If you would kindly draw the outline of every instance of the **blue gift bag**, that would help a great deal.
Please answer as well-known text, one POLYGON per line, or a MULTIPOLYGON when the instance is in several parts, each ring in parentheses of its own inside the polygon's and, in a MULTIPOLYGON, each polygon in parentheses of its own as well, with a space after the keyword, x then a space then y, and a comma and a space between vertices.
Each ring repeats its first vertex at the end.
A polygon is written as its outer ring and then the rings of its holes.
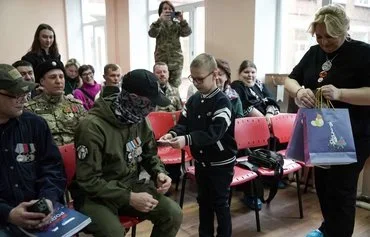
POLYGON ((301 108, 298 112, 295 123, 293 132, 287 149, 286 156, 293 159, 303 161, 307 164, 318 165, 340 165, 353 163, 357 162, 357 158, 350 120, 349 114, 347 109, 311 109, 301 108))

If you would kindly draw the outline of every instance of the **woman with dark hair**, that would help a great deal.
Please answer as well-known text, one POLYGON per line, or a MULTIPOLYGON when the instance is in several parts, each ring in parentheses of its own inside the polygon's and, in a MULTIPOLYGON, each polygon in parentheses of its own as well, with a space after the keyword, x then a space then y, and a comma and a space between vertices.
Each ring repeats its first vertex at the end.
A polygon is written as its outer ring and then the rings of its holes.
POLYGON ((243 110, 242 106, 241 101, 238 94, 235 90, 230 87, 231 79, 231 72, 230 67, 228 62, 222 59, 216 59, 218 71, 216 81, 218 88, 220 89, 227 95, 231 102, 232 106, 232 111, 235 115, 237 119, 238 118, 243 117, 243 110))
POLYGON ((170 75, 169 82, 172 86, 177 88, 181 83, 181 77, 183 66, 183 57, 180 40, 180 37, 185 37, 190 35, 192 31, 186 20, 184 20, 182 12, 175 12, 175 9, 173 5, 170 1, 162 1, 159 6, 158 12, 159 16, 158 20, 152 23, 148 32, 149 36, 156 39, 156 45, 154 54, 155 58, 155 62, 162 62, 167 63, 170 75))
POLYGON ((79 75, 78 70, 80 66, 80 65, 76 59, 72 58, 68 60, 65 65, 65 87, 64 89, 65 95, 72 94, 74 90, 82 86, 82 81, 79 75))
POLYGON ((92 65, 82 65, 78 70, 80 76, 81 76, 83 83, 81 87, 74 90, 73 92, 73 96, 81 101, 82 101, 84 108, 87 110, 91 109, 94 105, 95 97, 101 89, 101 85, 97 83, 94 79, 94 75, 95 71, 92 65))
POLYGON ((35 33, 33 42, 31 48, 27 54, 22 57, 22 60, 29 61, 32 65, 34 70, 36 70, 36 67, 43 62, 50 60, 55 60, 60 61, 61 56, 60 56, 56 40, 55 30, 50 25, 46 24, 40 24, 37 29, 35 33))
POLYGON ((255 64, 251 61, 245 59, 241 64, 239 68, 239 79, 231 83, 231 87, 239 94, 242 104, 243 108, 243 112, 245 117, 266 117, 266 119, 270 124, 270 117, 271 117, 279 113, 280 108, 274 99, 272 98, 270 93, 263 83, 256 78, 257 69, 255 64))

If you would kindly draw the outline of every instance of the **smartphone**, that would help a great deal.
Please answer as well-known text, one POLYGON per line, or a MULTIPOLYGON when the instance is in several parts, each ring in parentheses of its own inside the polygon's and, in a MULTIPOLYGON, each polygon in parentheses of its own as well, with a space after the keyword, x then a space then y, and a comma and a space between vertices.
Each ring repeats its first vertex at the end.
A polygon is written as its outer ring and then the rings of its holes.
POLYGON ((51 212, 45 198, 42 198, 40 199, 32 205, 27 208, 27 211, 31 212, 44 213, 46 215, 47 215, 51 212))
POLYGON ((171 12, 171 19, 177 18, 180 14, 181 16, 181 12, 179 11, 174 11, 176 12, 171 12))

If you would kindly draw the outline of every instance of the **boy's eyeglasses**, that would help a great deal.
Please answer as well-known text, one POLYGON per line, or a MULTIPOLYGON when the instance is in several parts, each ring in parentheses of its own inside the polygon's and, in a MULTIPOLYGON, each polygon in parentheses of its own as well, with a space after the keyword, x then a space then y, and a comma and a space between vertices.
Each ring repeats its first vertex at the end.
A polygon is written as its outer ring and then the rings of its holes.
POLYGON ((15 95, 6 94, 1 92, 0 91, 0 95, 1 95, 5 96, 9 98, 16 99, 17 104, 18 103, 21 103, 26 96, 27 96, 27 94, 15 95))
POLYGON ((211 72, 204 77, 202 77, 196 78, 190 75, 189 74, 188 78, 191 82, 195 82, 194 81, 198 83, 199 84, 203 83, 204 80, 213 73, 213 71, 211 72))

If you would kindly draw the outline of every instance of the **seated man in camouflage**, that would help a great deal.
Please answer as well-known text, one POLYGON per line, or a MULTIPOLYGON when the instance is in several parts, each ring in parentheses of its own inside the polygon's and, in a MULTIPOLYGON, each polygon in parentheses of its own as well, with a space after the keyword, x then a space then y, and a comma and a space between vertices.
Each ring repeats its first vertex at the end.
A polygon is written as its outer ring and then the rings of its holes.
POLYGON ((148 71, 139 69, 130 72, 122 78, 122 91, 109 97, 100 97, 79 126, 76 132, 75 144, 78 156, 75 180, 72 185, 71 190, 75 208, 91 217, 92 223, 86 228, 97 237, 116 237, 125 235, 125 231, 120 223, 118 215, 132 216, 150 220, 154 225, 151 237, 175 237, 180 227, 182 220, 182 212, 178 204, 164 195, 167 191, 171 184, 171 178, 167 176, 165 169, 158 156, 156 142, 146 117, 158 105, 165 106, 170 103, 158 89, 157 79, 154 74, 148 71), (151 175, 151 180, 138 179, 142 167, 151 175))
POLYGON ((158 106, 157 106, 156 110, 159 111, 173 112, 174 111, 181 110, 182 108, 182 104, 180 96, 179 91, 176 87, 171 86, 169 82, 169 72, 167 64, 163 62, 157 62, 153 67, 153 71, 159 81, 160 87, 163 92, 167 98, 171 101, 170 105, 164 107, 158 106))
POLYGON ((73 97, 72 95, 65 96, 64 93, 65 82, 64 73, 64 66, 60 61, 50 60, 44 62, 37 67, 35 72, 36 76, 36 82, 39 82, 44 89, 42 93, 34 98, 26 104, 26 109, 35 113, 43 117, 47 121, 53 136, 55 143, 59 146, 66 144, 73 143, 75 129, 80 121, 84 116, 86 112, 81 102, 73 97))

